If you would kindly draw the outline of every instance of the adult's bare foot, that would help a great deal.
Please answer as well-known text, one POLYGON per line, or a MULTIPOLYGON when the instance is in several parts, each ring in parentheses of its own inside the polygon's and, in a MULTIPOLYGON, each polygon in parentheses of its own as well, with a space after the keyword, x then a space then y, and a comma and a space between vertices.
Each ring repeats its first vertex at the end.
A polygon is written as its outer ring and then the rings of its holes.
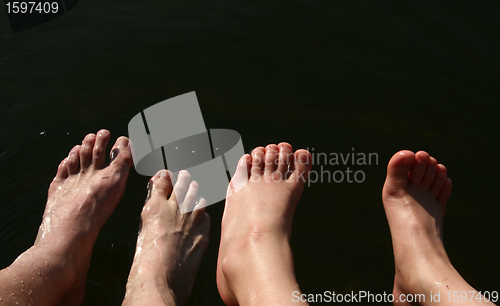
POLYGON ((415 154, 410 151, 400 151, 393 156, 388 165, 386 181, 383 190, 383 202, 390 228, 393 244, 396 270, 394 288, 394 305, 412 305, 408 300, 413 299, 415 304, 428 305, 437 303, 454 305, 463 304, 492 305, 463 279, 450 262, 443 244, 443 220, 447 201, 451 193, 452 185, 444 165, 438 164, 435 158, 429 156, 426 152, 420 151, 415 154), (472 296, 472 291, 476 291, 476 295, 472 296), (463 298, 464 293, 467 297, 463 298))
POLYGON ((60 164, 56 175, 49 189, 47 202, 42 222, 34 245, 16 259, 12 265, 0 272, 0 300, 6 305, 78 305, 83 303, 86 277, 94 244, 100 230, 122 197, 132 160, 128 137, 119 137, 111 151, 111 162, 108 166, 105 162, 106 146, 110 138, 109 130, 101 130, 96 134, 88 134, 80 145, 75 146, 64 160, 60 164))
POLYGON ((294 291, 300 292, 295 276, 292 251, 289 244, 293 216, 311 167, 311 154, 305 150, 299 150, 294 153, 288 142, 277 145, 269 145, 265 148, 259 147, 253 150, 251 155, 245 155, 240 160, 235 174, 228 189, 228 195, 222 221, 221 238, 217 268, 217 283, 220 295, 227 305, 280 305, 297 304, 292 301, 294 291))
POLYGON ((198 184, 191 180, 190 174, 186 171, 181 171, 176 184, 172 187, 172 172, 165 170, 161 170, 148 182, 148 196, 141 215, 141 227, 138 238, 135 256, 128 281, 126 294, 123 305, 183 305, 191 293, 195 277, 204 254, 207 248, 210 223, 210 218, 203 207, 206 206, 205 199, 198 199, 198 184), (179 213, 179 202, 187 208, 190 212, 183 214, 179 213))

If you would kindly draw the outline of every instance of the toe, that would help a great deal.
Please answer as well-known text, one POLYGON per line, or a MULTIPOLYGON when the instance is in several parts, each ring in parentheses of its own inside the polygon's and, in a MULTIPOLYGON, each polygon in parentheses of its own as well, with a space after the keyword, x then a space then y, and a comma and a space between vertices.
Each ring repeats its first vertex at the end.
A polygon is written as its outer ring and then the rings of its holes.
POLYGON ((412 186, 420 186, 421 183, 424 176, 429 158, 429 154, 424 151, 420 151, 415 154, 415 160, 411 169, 409 179, 409 184, 412 186))
POLYGON ((426 168, 426 171, 423 178, 421 186, 425 189, 429 189, 435 178, 437 167, 437 161, 434 157, 430 157, 426 168))
POLYGON ((201 218, 199 218, 200 229, 202 234, 203 234, 206 245, 208 245, 209 231, 210 231, 211 219, 209 214, 204 211, 204 208, 202 208, 197 210, 201 216, 201 218))
POLYGON ((199 186, 197 182, 195 181, 191 181, 187 189, 186 194, 183 201, 178 203, 180 210, 181 213, 187 213, 193 211, 198 199, 199 186))
POLYGON ((296 151, 293 157, 292 171, 293 171, 288 180, 295 183, 304 184, 307 180, 312 165, 312 161, 310 152, 306 150, 301 149, 296 151))
POLYGON ((92 155, 92 163, 96 169, 101 169, 104 167, 105 163, 105 155, 106 147, 109 141, 110 137, 110 132, 106 130, 101 130, 97 133, 92 155))
POLYGON ((235 173, 232 178, 231 181, 236 181, 236 182, 240 181, 244 181, 245 184, 248 179, 250 174, 250 172, 252 160, 251 156, 248 154, 246 154, 242 156, 238 162, 238 164, 235 173))
POLYGON ((86 136, 82 142, 81 148, 80 151, 80 165, 82 170, 84 171, 91 165, 92 161, 92 153, 96 137, 96 135, 91 133, 86 136))
POLYGON ((132 160, 132 156, 129 144, 129 138, 121 136, 117 139, 112 149, 110 154, 111 158, 111 166, 116 167, 121 170, 128 171, 132 165, 133 161, 132 160))
POLYGON ((416 155, 412 152, 407 150, 403 150, 395 154, 391 159, 388 164, 386 181, 384 187, 385 192, 390 195, 394 195, 407 187, 408 181, 408 174, 412 167, 416 155))
POLYGON ((155 197, 157 195, 166 200, 167 199, 171 196, 173 188, 172 180, 173 178, 173 174, 171 171, 167 170, 159 170, 152 179, 152 193, 155 197))
POLYGON ((278 155, 279 151, 278 146, 274 144, 269 144, 271 145, 266 146, 265 151, 264 172, 266 175, 270 175, 276 171, 277 167, 278 159, 278 155))
POLYGON ((439 193, 437 200, 441 205, 445 205, 447 202, 451 194, 452 186, 452 182, 450 178, 446 178, 446 181, 444 186, 439 193))
POLYGON ((68 173, 69 175, 76 174, 80 169, 80 155, 79 155, 81 147, 80 145, 76 145, 70 152, 68 157, 67 158, 67 167, 68 173))
POLYGON ((278 165, 277 172, 278 172, 283 176, 281 177, 286 177, 287 172, 290 166, 293 159, 293 149, 291 145, 285 142, 283 142, 278 145, 279 149, 278 165))
POLYGON ((204 198, 199 198, 197 201, 192 213, 195 219, 195 221, 199 222, 199 223, 204 221, 203 219, 207 218, 207 215, 209 219, 210 218, 206 212, 205 213, 205 208, 207 205, 208 204, 204 198))
POLYGON ((62 160, 58 167, 56 175, 54 179, 55 180, 63 180, 67 178, 68 177, 68 173, 67 166, 68 157, 66 157, 66 158, 62 160))
POLYGON ((181 205, 184 201, 186 193, 191 181, 191 176, 189 172, 185 170, 181 170, 178 175, 177 180, 173 189, 172 197, 173 201, 181 205))
POLYGON ((252 158, 251 171, 251 178, 260 180, 260 179, 263 174, 264 167, 264 163, 265 149, 262 147, 258 147, 253 150, 251 154, 252 158))
POLYGON ((227 192, 227 197, 228 197, 240 190, 248 181, 249 176, 249 172, 251 165, 251 155, 246 154, 241 157, 238 163, 235 173, 231 179, 227 192))
POLYGON ((433 196, 437 197, 439 193, 444 186, 446 182, 447 174, 447 170, 445 166, 441 164, 438 164, 436 168, 436 174, 435 179, 431 186, 430 187, 430 191, 433 196))

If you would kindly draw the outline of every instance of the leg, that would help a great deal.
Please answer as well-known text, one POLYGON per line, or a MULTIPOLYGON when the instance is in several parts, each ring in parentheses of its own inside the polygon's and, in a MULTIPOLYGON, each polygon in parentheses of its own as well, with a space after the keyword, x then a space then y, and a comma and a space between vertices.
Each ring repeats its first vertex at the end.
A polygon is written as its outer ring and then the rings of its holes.
POLYGON ((395 259, 396 271, 394 289, 394 304, 401 305, 411 305, 399 299, 401 294, 425 294, 425 302, 421 300, 420 305, 429 305, 437 303, 435 298, 431 301, 431 293, 440 293, 440 304, 458 304, 453 301, 453 291, 464 292, 468 294, 466 304, 493 305, 493 303, 484 301, 484 296, 481 302, 471 297, 470 291, 476 291, 461 276, 454 268, 449 260, 443 244, 443 221, 446 203, 450 195, 452 186, 451 181, 447 176, 446 168, 425 152, 400 151, 393 156, 388 165, 386 181, 383 190, 383 201, 392 236, 395 259), (448 301, 448 292, 450 292, 451 301, 448 301))
POLYGON ((253 150, 252 155, 245 155, 240 160, 235 174, 228 189, 240 186, 248 179, 244 187, 227 198, 222 223, 222 230, 217 269, 217 283, 220 295, 227 305, 280 305, 297 304, 292 301, 293 292, 301 293, 295 277, 292 252, 289 244, 293 215, 311 167, 311 154, 304 150, 298 150, 293 154, 292 147, 286 143, 282 143, 278 146, 270 145, 265 148, 260 147, 253 150))
POLYGON ((97 135, 88 134, 81 145, 75 146, 59 166, 56 176, 50 186, 44 216, 34 245, 16 259, 12 265, 0 271, 0 299, 6 305, 49 305, 62 304, 75 305, 82 304, 85 292, 85 283, 93 246, 100 230, 117 205, 123 194, 128 173, 132 161, 128 138, 122 137, 118 139, 112 149, 112 162, 105 166, 105 150, 111 134, 105 130, 100 130, 97 135))
POLYGON ((197 201, 198 193, 198 184, 190 179, 190 174, 186 171, 181 171, 175 187, 172 187, 170 171, 160 170, 150 181, 148 185, 148 197, 141 215, 142 223, 137 242, 137 247, 127 285, 127 289, 123 305, 181 305, 185 303, 191 292, 197 270, 208 245, 208 238, 210 223, 210 219, 204 208, 197 209, 196 206, 202 207, 206 204, 204 198, 197 201), (185 214, 179 214, 178 202, 196 210, 185 214))

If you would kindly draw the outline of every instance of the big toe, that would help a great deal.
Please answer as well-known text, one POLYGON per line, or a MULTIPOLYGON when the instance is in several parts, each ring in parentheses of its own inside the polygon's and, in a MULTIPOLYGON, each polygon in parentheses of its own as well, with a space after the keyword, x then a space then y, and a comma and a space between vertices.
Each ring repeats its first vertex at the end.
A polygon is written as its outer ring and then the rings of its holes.
POLYGON ((130 149, 130 142, 128 138, 122 136, 117 139, 111 151, 111 162, 110 166, 126 171, 133 165, 131 150, 130 149))
POLYGON ((227 193, 227 197, 231 196, 245 186, 248 181, 249 176, 249 172, 251 165, 251 155, 246 154, 241 157, 239 161, 235 172, 228 187, 227 193))
POLYGON ((384 191, 389 195, 395 195, 403 190, 407 187, 408 183, 408 175, 413 165, 415 159, 415 155, 412 151, 404 150, 400 151, 393 156, 389 162, 387 170, 387 176, 386 181, 384 187, 384 191))
POLYGON ((142 216, 144 220, 144 218, 149 219, 150 215, 154 215, 160 211, 162 205, 168 203, 167 199, 171 196, 173 189, 173 183, 172 185, 173 173, 168 170, 160 170, 151 178, 147 185, 148 191, 144 207, 143 206, 142 216))
POLYGON ((150 188, 149 192, 154 196, 160 196, 163 200, 167 200, 171 196, 173 189, 173 182, 172 184, 173 176, 173 172, 164 169, 157 172, 152 178, 149 184, 148 183, 148 188, 150 188))

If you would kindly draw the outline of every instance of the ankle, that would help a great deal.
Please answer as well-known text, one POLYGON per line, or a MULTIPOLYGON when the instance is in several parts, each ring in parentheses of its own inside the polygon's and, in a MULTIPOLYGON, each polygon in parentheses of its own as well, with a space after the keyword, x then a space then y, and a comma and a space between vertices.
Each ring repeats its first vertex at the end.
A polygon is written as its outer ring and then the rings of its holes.
MULTIPOLYGON (((226 250, 224 258, 221 258, 219 263, 221 271, 228 282, 232 284, 245 284, 249 282, 260 283, 265 283, 273 275, 290 275, 295 282, 293 259, 293 255, 290 247, 288 238, 286 234, 276 234, 275 232, 257 231, 251 231, 243 238, 230 244, 230 249, 226 250)), ((235 288, 230 289, 235 290, 235 288)))
POLYGON ((128 279, 126 294, 122 305, 134 305, 138 304, 143 305, 176 305, 179 303, 174 291, 169 288, 166 283, 166 280, 159 277, 148 277, 145 275, 141 275, 141 278, 128 279))
POLYGON ((33 246, 18 257, 6 270, 10 271, 10 275, 18 275, 26 291, 33 298, 51 304, 56 304, 70 291, 85 284, 85 278, 83 278, 83 283, 78 283, 80 278, 78 274, 78 271, 67 257, 52 254, 43 248, 37 246, 33 246))
POLYGON ((447 282, 451 278, 458 274, 449 261, 444 260, 441 258, 435 258, 434 260, 430 260, 425 262, 424 266, 415 264, 412 268, 408 268, 408 266, 396 267, 395 283, 402 292, 406 294, 429 294, 432 292, 436 292, 442 288, 443 284, 447 282))

